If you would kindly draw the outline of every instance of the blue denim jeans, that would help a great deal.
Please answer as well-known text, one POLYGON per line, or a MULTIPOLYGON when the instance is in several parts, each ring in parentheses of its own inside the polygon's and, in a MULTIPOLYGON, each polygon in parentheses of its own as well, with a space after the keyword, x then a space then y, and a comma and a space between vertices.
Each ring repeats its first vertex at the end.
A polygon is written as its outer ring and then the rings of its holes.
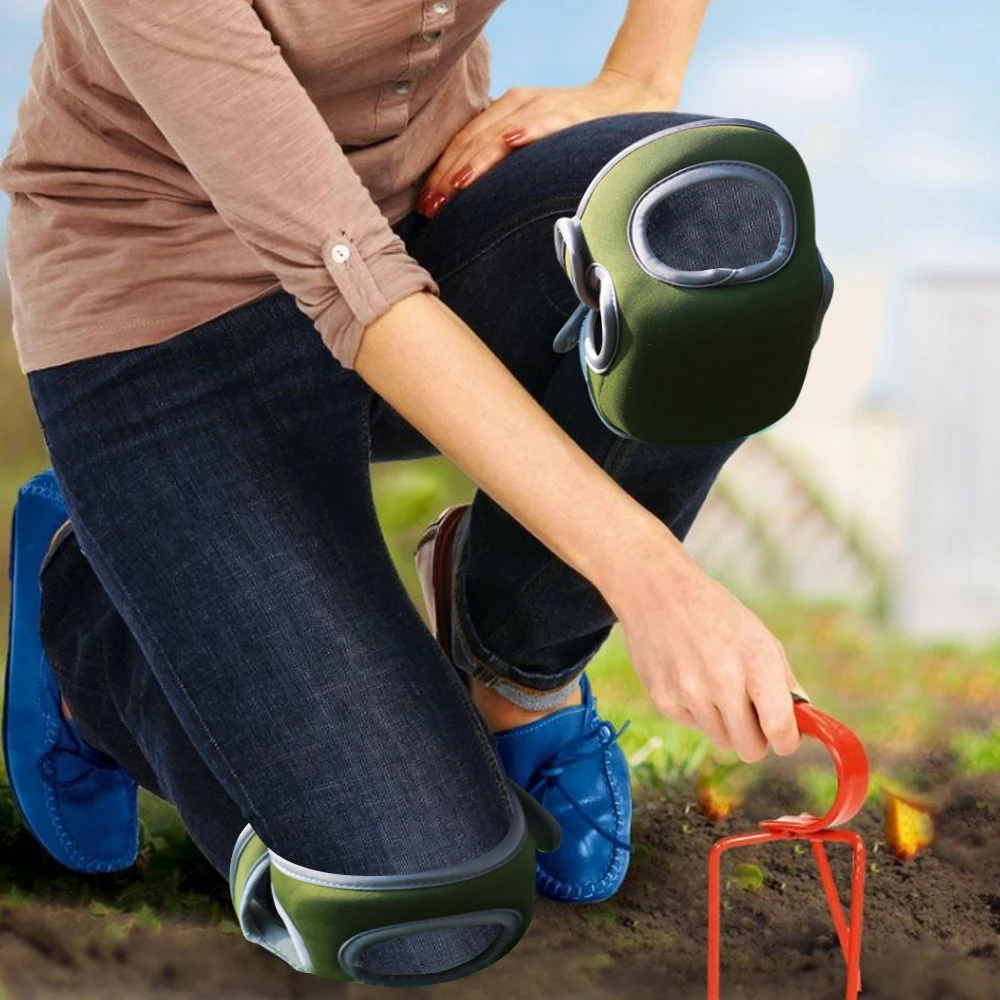
MULTIPOLYGON (((510 827, 504 782, 492 739, 454 665, 524 705, 544 706, 566 695, 615 622, 596 588, 547 549, 480 490, 459 532, 457 664, 449 664, 399 580, 380 530, 371 494, 370 463, 435 455, 435 449, 357 376, 334 360, 291 295, 278 292, 163 342, 30 373, 32 395, 74 528, 52 552, 42 572, 42 635, 66 699, 86 738, 119 761, 144 787, 174 803, 195 843, 224 877, 238 833, 248 821, 275 852, 314 869, 351 874, 412 874, 477 857, 497 844, 510 827)), ((579 303, 553 249, 553 222, 573 212, 594 174, 619 150, 654 131, 701 116, 635 112, 577 124, 515 151, 428 220, 415 212, 396 223, 410 253, 437 278, 443 301, 463 318, 547 411, 613 478, 683 538, 725 460, 739 443, 688 449, 648 445, 611 434, 592 408, 575 353, 554 353, 552 337, 579 303)), ((460 962, 484 948, 483 928, 387 941, 379 958, 384 972, 417 972, 460 962)))

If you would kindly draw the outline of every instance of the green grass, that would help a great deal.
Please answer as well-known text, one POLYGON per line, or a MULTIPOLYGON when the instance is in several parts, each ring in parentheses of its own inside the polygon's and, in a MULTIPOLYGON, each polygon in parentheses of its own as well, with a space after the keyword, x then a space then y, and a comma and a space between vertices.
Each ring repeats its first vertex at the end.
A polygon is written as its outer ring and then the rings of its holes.
MULTIPOLYGON (((785 599, 753 605, 785 644, 798 675, 817 705, 848 722, 871 744, 906 751, 934 738, 951 741, 969 772, 1000 771, 1000 729, 953 729, 956 713, 972 704, 996 701, 1000 687, 1000 650, 973 653, 950 647, 929 647, 910 643, 860 613, 845 608, 805 606, 785 599)), ((4 786, 0 783, 0 904, 18 905, 30 900, 72 900, 90 907, 94 915, 126 915, 131 922, 153 926, 163 918, 188 917, 211 923, 230 934, 234 928, 224 884, 192 845, 172 807, 145 794, 142 798, 143 837, 142 860, 136 871, 121 875, 82 879, 45 862, 33 849, 4 786)), ((717 751, 697 732, 673 724, 655 711, 630 664, 621 632, 617 627, 588 669, 605 716, 617 726, 631 720, 620 740, 639 782, 667 790, 678 781, 740 765, 735 754, 717 751)), ((377 506, 391 554, 412 597, 418 593, 410 554, 423 527, 446 504, 470 498, 473 486, 443 458, 379 467, 374 472, 377 506)), ((833 798, 833 771, 805 766, 798 777, 809 807, 820 808, 833 798)))
POLYGON ((962 768, 965 772, 973 774, 1000 773, 1000 724, 985 733, 960 731, 955 735, 954 746, 962 768))
MULTIPOLYGON (((805 607, 784 603, 762 611, 792 650, 813 644, 809 655, 800 657, 800 674, 815 702, 848 720, 868 742, 892 738, 897 749, 904 748, 903 735, 916 747, 931 733, 947 733, 949 715, 971 695, 984 691, 987 677, 998 680, 996 659, 906 646, 876 627, 872 632, 849 611, 805 607), (921 704, 909 687, 922 681, 940 693, 931 706, 921 704), (860 684, 855 690, 847 687, 851 678, 860 684), (886 677, 871 677, 878 667, 886 677)), ((95 916, 127 916, 127 924, 154 925, 166 918, 193 918, 232 934, 234 927, 224 885, 188 839, 172 806, 143 794, 142 862, 134 873, 81 879, 46 862, 33 847, 13 807, 8 790, 0 784, 0 905, 23 905, 29 901, 73 901, 90 907, 95 916)), ((620 742, 634 764, 635 779, 663 790, 698 773, 739 764, 734 754, 718 752, 698 733, 672 724, 653 710, 628 660, 617 628, 589 669, 604 715, 617 725, 632 719, 620 742)), ((1000 771, 1000 729, 955 731, 949 736, 968 772, 1000 771)), ((833 770, 805 765, 798 774, 806 808, 821 809, 833 799, 833 770)), ((432 507, 439 499, 425 484, 425 499, 432 507)))
MULTIPOLYGON (((968 772, 1000 771, 1000 726, 996 726, 996 708, 1000 700, 1000 647, 976 653, 953 647, 915 645, 857 611, 832 606, 814 607, 776 598, 752 605, 785 644, 796 672, 817 705, 848 722, 870 744, 905 751, 932 740, 951 742, 968 772), (975 706, 992 705, 994 726, 955 726, 959 714, 975 706)), ((17 906, 35 900, 71 900, 87 905, 96 916, 127 915, 132 921, 152 927, 162 918, 191 917, 217 924, 226 933, 236 932, 224 884, 192 845, 172 807, 143 793, 141 860, 135 871, 121 875, 79 878, 46 861, 24 829, 0 775, 0 905, 17 906)), ((655 712, 629 662, 621 633, 617 628, 588 669, 605 716, 616 725, 632 720, 620 739, 638 781, 664 789, 702 773, 718 773, 739 763, 735 754, 718 752, 698 733, 673 724, 655 712)), ((446 505, 472 498, 474 485, 444 458, 376 466, 373 470, 376 505, 389 551, 409 592, 420 607, 411 553, 424 526, 446 505)), ((0 560, 6 565, 7 525, 17 486, 48 463, 23 376, 18 371, 10 338, 0 338, 0 560)), ((832 798, 832 773, 821 768, 803 768, 799 779, 807 799, 818 806, 832 798)), ((7 573, 0 574, 1 653, 6 650, 7 573)))

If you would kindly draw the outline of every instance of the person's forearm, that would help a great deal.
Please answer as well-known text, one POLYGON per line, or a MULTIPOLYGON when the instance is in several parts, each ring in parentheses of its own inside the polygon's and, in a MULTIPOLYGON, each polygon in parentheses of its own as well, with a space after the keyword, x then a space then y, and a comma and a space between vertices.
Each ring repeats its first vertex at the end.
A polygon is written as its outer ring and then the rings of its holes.
POLYGON ((778 641, 742 603, 698 567, 664 523, 628 494, 549 416, 467 324, 431 292, 419 292, 402 299, 365 328, 354 367, 361 377, 434 445, 458 464, 488 495, 567 564, 592 582, 620 622, 631 662, 657 709, 679 723, 700 727, 721 749, 735 748, 745 762, 760 760, 770 744, 781 754, 793 753, 800 741, 790 690, 804 694, 778 641))
POLYGON ((615 73, 629 78, 650 92, 662 96, 674 106, 678 103, 686 71, 710 0, 629 0, 627 11, 602 68, 601 73, 615 73))
POLYGON ((652 553, 663 554, 680 569, 692 566, 688 554, 658 519, 629 495, 552 419, 460 317, 431 293, 417 293, 402 300, 366 328, 356 360, 356 372, 382 397, 505 510, 567 564, 592 582, 613 608, 620 581, 652 553))

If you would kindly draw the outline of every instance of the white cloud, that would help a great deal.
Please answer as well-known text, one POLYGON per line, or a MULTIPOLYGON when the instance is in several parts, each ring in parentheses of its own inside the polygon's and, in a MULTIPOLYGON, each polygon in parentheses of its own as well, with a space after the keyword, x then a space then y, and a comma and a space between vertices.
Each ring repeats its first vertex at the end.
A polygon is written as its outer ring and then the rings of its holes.
POLYGON ((879 149, 878 158, 882 171, 892 178, 927 189, 942 191, 987 185, 1000 180, 1000 172, 994 159, 984 150, 969 142, 936 129, 916 127, 889 136, 879 149))
POLYGON ((813 113, 854 105, 863 90, 870 71, 869 53, 859 45, 843 41, 802 41, 793 43, 733 47, 719 52, 706 68, 704 88, 713 106, 742 108, 752 112, 784 115, 806 112, 813 113))
POLYGON ((1000 238, 969 225, 967 220, 960 218, 951 225, 916 229, 900 248, 900 265, 903 270, 945 266, 952 268, 964 268, 985 271, 1000 275, 1000 238))
POLYGON ((717 50, 713 58, 699 66, 684 100, 687 108, 713 114, 750 118, 772 126, 794 143, 814 171, 830 165, 841 168, 852 156, 867 101, 865 93, 871 70, 871 56, 865 47, 846 41, 803 40, 792 43, 731 46, 717 50))

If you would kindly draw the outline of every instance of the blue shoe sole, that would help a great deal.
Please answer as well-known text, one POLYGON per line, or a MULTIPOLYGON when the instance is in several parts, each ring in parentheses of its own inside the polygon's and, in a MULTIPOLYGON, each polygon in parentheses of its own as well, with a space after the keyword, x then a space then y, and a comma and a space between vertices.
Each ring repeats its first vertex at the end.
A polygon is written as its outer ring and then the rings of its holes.
MULTIPOLYGON (((39 645, 38 656, 30 659, 36 664, 30 676, 23 675, 25 666, 14 664, 15 631, 18 615, 15 574, 16 562, 21 555, 18 531, 18 509, 27 490, 22 486, 12 513, 8 570, 10 598, 2 728, 2 748, 9 784, 14 802, 29 832, 52 857, 66 867, 81 873, 103 873, 129 869, 135 862, 138 851, 139 836, 136 800, 137 786, 124 771, 107 769, 111 781, 118 781, 118 803, 128 815, 121 815, 115 831, 128 846, 112 857, 102 856, 99 851, 89 858, 80 844, 74 846, 51 818, 51 808, 36 811, 29 807, 21 780, 36 782, 36 790, 42 790, 49 806, 54 808, 54 798, 37 767, 30 773, 21 773, 37 746, 19 754, 12 752, 12 716, 16 707, 28 714, 33 697, 41 716, 42 710, 37 697, 47 679, 43 672, 51 670, 39 645)), ((51 539, 59 525, 61 521, 45 528, 47 539, 51 539)), ((103 802, 98 820, 106 824, 110 817, 103 813, 108 804, 103 802)), ((41 562, 36 551, 26 557, 40 568, 41 562)), ((35 486, 36 495, 47 492, 44 486, 35 486)), ((50 724, 42 715, 39 727, 50 724)))

